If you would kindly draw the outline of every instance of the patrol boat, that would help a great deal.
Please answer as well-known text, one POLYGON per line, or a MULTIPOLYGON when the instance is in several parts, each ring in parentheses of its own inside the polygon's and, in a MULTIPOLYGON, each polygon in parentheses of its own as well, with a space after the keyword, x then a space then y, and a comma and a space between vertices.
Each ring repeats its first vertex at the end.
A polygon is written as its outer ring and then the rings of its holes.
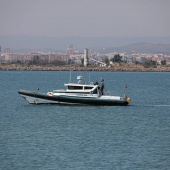
POLYGON ((77 105, 75 104, 84 105, 101 105, 105 106, 106 105, 115 106, 119 105, 120 106, 125 106, 129 104, 131 100, 130 98, 125 95, 123 97, 119 96, 109 95, 104 95, 102 89, 105 87, 101 87, 97 84, 99 83, 92 84, 94 83, 87 84, 83 83, 83 77, 81 76, 77 76, 78 82, 76 83, 70 83, 64 84, 66 88, 66 90, 54 90, 51 92, 45 93, 41 93, 37 91, 34 92, 32 91, 19 90, 18 92, 28 103, 33 104, 72 104, 77 105))

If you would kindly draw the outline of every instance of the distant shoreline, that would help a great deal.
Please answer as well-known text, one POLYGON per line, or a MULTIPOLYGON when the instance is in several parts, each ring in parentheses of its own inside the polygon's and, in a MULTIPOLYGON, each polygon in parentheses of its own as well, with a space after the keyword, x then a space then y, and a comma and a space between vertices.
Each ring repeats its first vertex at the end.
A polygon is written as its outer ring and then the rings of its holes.
MULTIPOLYGON (((110 67, 87 67, 71 66, 71 70, 74 71, 102 71, 119 72, 170 72, 170 67, 166 67, 150 68, 146 68, 137 66, 123 65, 124 66, 119 66, 108 68, 110 67)), ((0 64, 0 71, 70 71, 70 66, 44 66, 32 65, 26 66, 15 64, 4 64, 6 65, 0 64)))

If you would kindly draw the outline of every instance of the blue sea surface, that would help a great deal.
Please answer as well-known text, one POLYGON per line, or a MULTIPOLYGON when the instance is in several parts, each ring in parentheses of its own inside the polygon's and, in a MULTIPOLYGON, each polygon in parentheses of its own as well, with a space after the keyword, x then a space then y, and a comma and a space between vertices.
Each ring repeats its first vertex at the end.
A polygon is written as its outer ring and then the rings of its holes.
POLYGON ((136 72, 72 72, 72 82, 76 82, 76 75, 82 75, 86 78, 86 83, 90 82, 101 81, 102 77, 105 81, 105 93, 110 93, 123 96, 125 92, 132 100, 129 106, 87 106, 33 105, 29 104, 16 92, 20 89, 29 90, 35 90, 39 88, 41 92, 47 92, 56 89, 64 89, 63 84, 68 82, 70 78, 70 72, 64 71, 0 71, 0 169, 5 170, 60 170, 64 169, 75 170, 79 169, 83 170, 116 169, 116 170, 123 169, 132 170, 136 169, 141 170, 166 170, 170 169, 170 73, 166 72, 155 72, 150 73, 136 72), (126 83, 128 88, 123 88, 126 83))

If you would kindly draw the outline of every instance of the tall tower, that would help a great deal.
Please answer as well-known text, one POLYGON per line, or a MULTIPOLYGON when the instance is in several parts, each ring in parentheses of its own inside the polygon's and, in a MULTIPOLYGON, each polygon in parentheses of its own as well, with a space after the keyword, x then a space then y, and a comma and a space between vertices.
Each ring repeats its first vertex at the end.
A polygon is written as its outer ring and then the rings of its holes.
POLYGON ((11 49, 7 48, 3 51, 5 51, 5 61, 9 61, 10 59, 10 50, 11 49))
POLYGON ((10 48, 7 48, 4 50, 6 54, 9 54, 10 52, 10 48))
POLYGON ((88 49, 86 47, 84 50, 84 67, 87 67, 88 63, 88 49))
POLYGON ((66 52, 68 56, 72 55, 73 53, 73 46, 74 45, 70 44, 69 47, 68 47, 66 52))

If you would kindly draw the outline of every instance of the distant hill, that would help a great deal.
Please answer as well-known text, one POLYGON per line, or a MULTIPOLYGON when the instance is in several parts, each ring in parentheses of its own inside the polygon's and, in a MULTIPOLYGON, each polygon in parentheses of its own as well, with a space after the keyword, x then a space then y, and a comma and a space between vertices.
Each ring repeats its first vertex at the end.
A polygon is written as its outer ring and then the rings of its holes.
POLYGON ((73 44, 73 49, 74 51, 79 50, 77 51, 83 52, 84 48, 89 48, 90 51, 99 51, 102 53, 119 52, 125 52, 129 53, 134 50, 137 52, 146 53, 161 53, 170 54, 170 37, 50 37, 36 36, 38 37, 32 36, 0 36, 0 45, 3 53, 5 48, 10 48, 12 54, 13 53, 20 52, 24 53, 33 52, 58 52, 58 51, 62 52, 66 52, 66 50, 70 44, 73 44), (138 43, 140 42, 146 42, 144 43, 138 43))
POLYGON ((139 53, 145 53, 160 54, 160 53, 163 54, 170 54, 170 44, 159 44, 143 43, 135 43, 137 44, 133 44, 117 47, 112 47, 99 50, 100 53, 114 53, 112 52, 120 53, 127 52, 125 53, 129 54, 133 51, 135 51, 139 53))

